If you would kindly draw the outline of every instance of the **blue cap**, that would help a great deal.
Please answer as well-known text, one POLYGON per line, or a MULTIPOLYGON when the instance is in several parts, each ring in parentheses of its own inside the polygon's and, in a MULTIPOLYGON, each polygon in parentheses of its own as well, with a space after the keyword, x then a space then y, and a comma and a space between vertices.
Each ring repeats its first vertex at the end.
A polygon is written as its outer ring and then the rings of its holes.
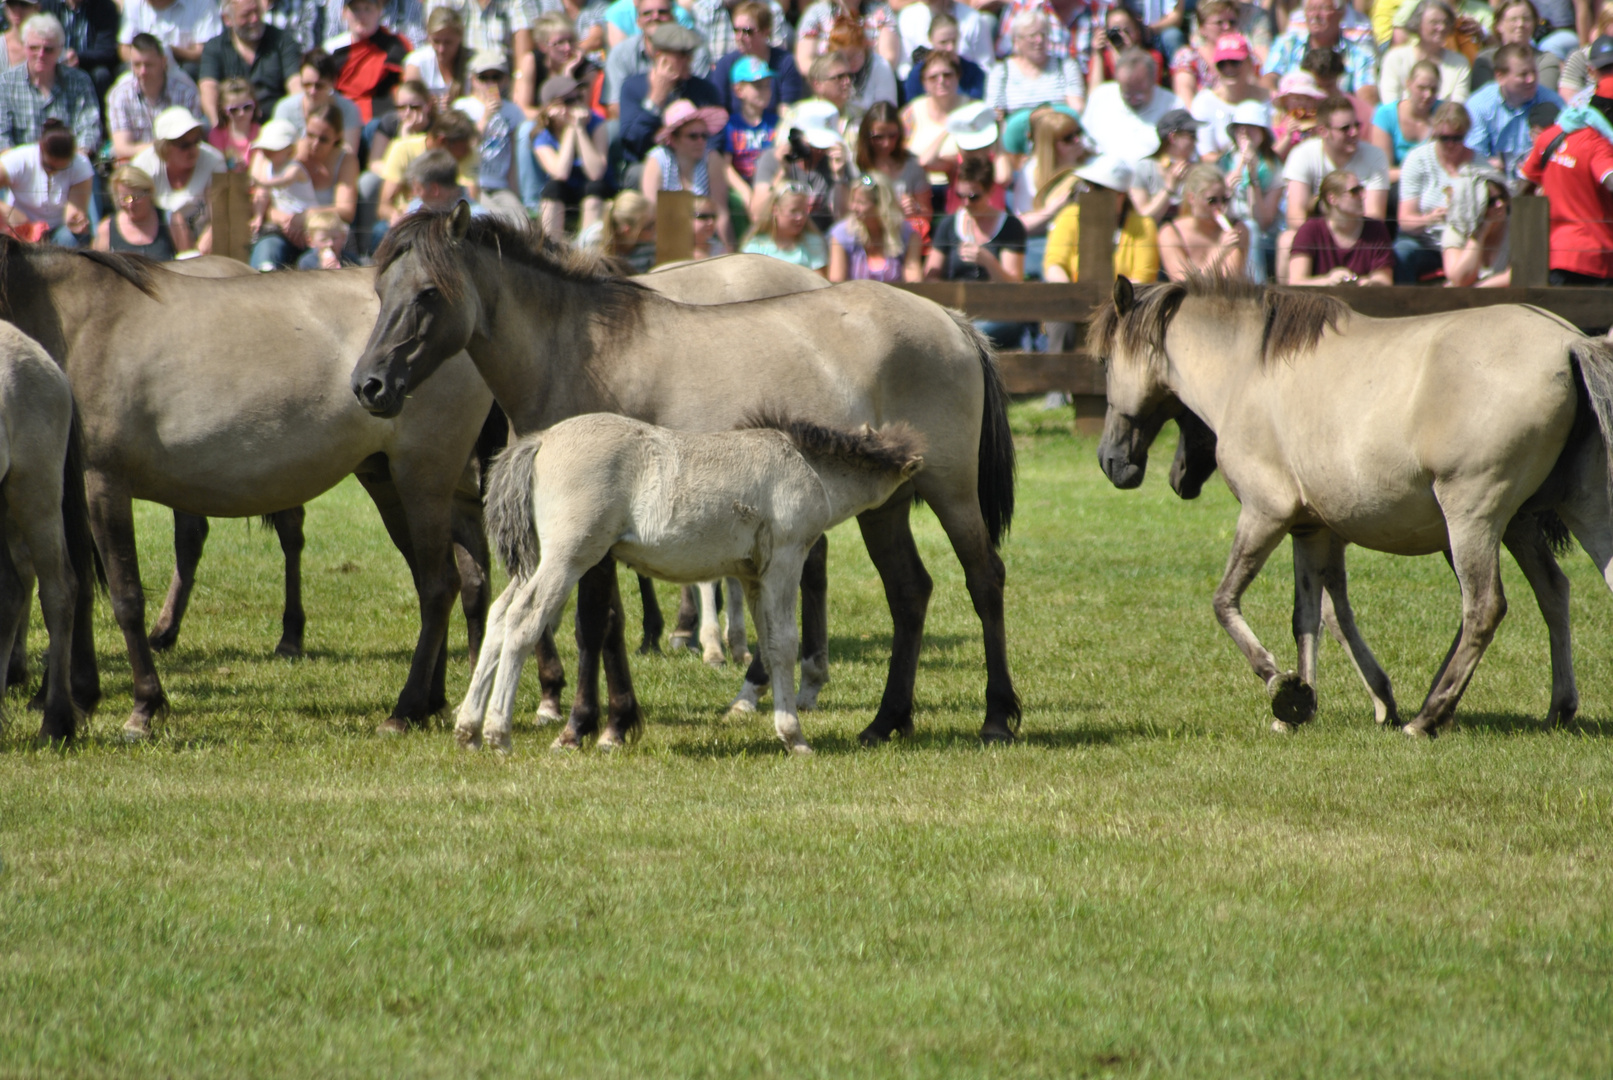
POLYGON ((752 82, 773 78, 775 74, 774 70, 764 61, 753 56, 745 55, 735 62, 731 72, 731 83, 752 82))

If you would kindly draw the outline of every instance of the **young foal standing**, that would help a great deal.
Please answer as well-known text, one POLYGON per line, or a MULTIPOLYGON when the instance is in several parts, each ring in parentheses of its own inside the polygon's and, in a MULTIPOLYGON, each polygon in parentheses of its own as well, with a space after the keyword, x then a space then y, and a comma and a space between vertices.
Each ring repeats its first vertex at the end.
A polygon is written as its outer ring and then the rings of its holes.
MULTIPOLYGON (((919 440, 905 424, 849 434, 799 422, 759 418, 751 429, 718 434, 681 434, 614 414, 584 414, 516 442, 494 464, 486 505, 489 530, 513 580, 492 606, 485 642, 455 728, 461 745, 480 745, 482 738, 508 751, 515 694, 524 657, 552 625, 582 575, 610 556, 662 581, 692 582, 735 576, 744 584, 773 687, 775 731, 791 751, 811 752, 801 733, 795 706, 795 595, 808 551, 824 532, 855 514, 882 504, 922 467, 919 440)), ((599 745, 613 746, 618 734, 607 730, 599 745)))

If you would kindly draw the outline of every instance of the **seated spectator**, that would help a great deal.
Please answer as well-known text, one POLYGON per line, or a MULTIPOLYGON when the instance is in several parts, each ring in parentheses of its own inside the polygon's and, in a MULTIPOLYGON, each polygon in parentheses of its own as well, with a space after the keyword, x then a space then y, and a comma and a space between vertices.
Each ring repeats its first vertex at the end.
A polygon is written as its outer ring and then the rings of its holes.
MULTIPOLYGON (((760 193, 781 182, 792 183, 809 195, 809 214, 821 233, 832 226, 836 219, 844 214, 851 173, 850 155, 838 129, 839 115, 831 102, 809 100, 798 104, 787 123, 785 140, 776 140, 772 152, 758 159, 754 187, 760 193)), ((766 206, 753 205, 749 210, 752 221, 765 218, 766 206)))
POLYGON ((473 56, 469 65, 471 95, 456 101, 456 109, 471 118, 479 135, 477 188, 480 204, 492 214, 523 227, 529 219, 518 193, 519 184, 515 153, 516 134, 525 121, 524 112, 507 97, 509 82, 509 63, 503 50, 485 50, 473 56))
POLYGON ((646 273, 653 267, 655 256, 653 205, 637 191, 621 191, 606 205, 600 220, 580 231, 577 240, 577 246, 597 248, 623 263, 630 273, 646 273))
POLYGON ((1296 147, 1287 158, 1284 169, 1284 180, 1287 186, 1287 217, 1289 225, 1295 229, 1302 225, 1325 177, 1335 171, 1347 171, 1359 179, 1365 188, 1364 207, 1366 216, 1380 221, 1386 219, 1388 208, 1388 161, 1383 152, 1360 139, 1361 127, 1349 102, 1339 96, 1323 100, 1317 111, 1317 135, 1296 147))
POLYGON ((1116 80, 1093 88, 1082 116, 1083 127, 1099 152, 1115 155, 1132 164, 1153 155, 1160 147, 1156 126, 1166 113, 1183 107, 1173 93, 1156 85, 1157 70, 1153 56, 1141 50, 1129 49, 1118 59, 1116 80))
POLYGON ((944 162, 955 159, 958 147, 949 141, 946 118, 970 100, 959 92, 959 59, 950 53, 938 51, 931 53, 916 65, 926 93, 909 102, 901 114, 908 145, 924 168, 930 171, 930 180, 933 185, 944 185, 948 180, 944 162))
MULTIPOLYGON (((656 26, 650 34, 651 65, 648 72, 627 77, 621 88, 620 139, 623 160, 630 166, 625 178, 631 184, 638 170, 630 168, 643 162, 654 146, 665 121, 665 110, 675 102, 686 101, 701 107, 716 107, 718 93, 710 83, 692 73, 693 55, 702 43, 696 33, 669 21, 656 26)), ((661 0, 645 0, 654 4, 661 0)))
POLYGON ((1464 144, 1471 123, 1464 107, 1450 101, 1440 106, 1433 117, 1433 139, 1408 154, 1400 181, 1400 200, 1398 210, 1399 234, 1394 242, 1396 284, 1415 284, 1436 275, 1443 267, 1443 229, 1448 210, 1448 197, 1454 183, 1474 159, 1474 152, 1464 144))
POLYGON ((689 191, 696 195, 709 197, 717 207, 719 236, 727 243, 732 233, 727 203, 726 165, 720 153, 710 148, 713 135, 721 132, 727 123, 727 113, 714 106, 697 106, 687 101, 677 101, 667 109, 663 126, 656 136, 657 145, 651 150, 645 161, 640 188, 646 199, 654 203, 660 191, 689 191))
MULTIPOLYGON (((961 0, 916 0, 900 9, 897 19, 901 42, 900 64, 895 65, 899 76, 906 77, 908 64, 920 49, 935 48, 933 34, 937 18, 950 20, 953 32, 950 37, 952 51, 983 71, 993 65, 998 57, 991 19, 961 0)), ((1004 30, 1012 19, 1011 15, 1003 21, 1004 30)))
POLYGON ((1344 95, 1358 97, 1367 108, 1375 107, 1379 99, 1376 84, 1377 55, 1370 46, 1347 38, 1341 34, 1346 5, 1345 0, 1304 0, 1304 30, 1289 29, 1276 38, 1267 57, 1263 78, 1268 88, 1276 89, 1283 76, 1299 71, 1307 52, 1314 48, 1341 52, 1345 71, 1339 82, 1339 91, 1344 95))
MULTIPOLYGON (((1590 43, 1576 49, 1563 61, 1559 83, 1556 88, 1561 96, 1578 104, 1584 103, 1576 100, 1581 91, 1594 87, 1597 80, 1597 72, 1589 60, 1590 43)), ((1613 34, 1613 4, 1604 4, 1597 13, 1592 39, 1613 34)))
POLYGON ((1423 63, 1434 66, 1438 74, 1437 96, 1440 101, 1464 102, 1469 97, 1471 72, 1467 57, 1444 46, 1455 20, 1455 13, 1446 0, 1421 0, 1416 20, 1417 34, 1414 42, 1392 48, 1384 56, 1379 84, 1380 100, 1386 104, 1396 103, 1405 95, 1408 82, 1414 70, 1423 63))
POLYGON ((426 23, 427 41, 425 46, 410 53, 404 60, 403 80, 418 80, 431 96, 437 109, 444 110, 467 92, 470 53, 464 44, 464 24, 458 12, 451 7, 439 6, 431 10, 426 23))
POLYGON ((1027 275, 1040 276, 1041 253, 1050 223, 1076 195, 1075 169, 1090 156, 1078 119, 1058 109, 1049 108, 1035 111, 1030 117, 1031 151, 1022 167, 1015 172, 1011 202, 1027 234, 1027 275))
POLYGON ((253 187, 254 213, 252 228, 254 233, 262 232, 268 223, 268 216, 271 205, 281 218, 304 215, 316 205, 317 199, 308 171, 295 157, 298 138, 294 129, 286 121, 269 121, 251 146, 254 151, 250 164, 250 175, 253 187))
POLYGON ((1519 177, 1519 167, 1531 147, 1527 114, 1535 105, 1545 102, 1561 107, 1563 103, 1558 94, 1538 84, 1533 55, 1525 45, 1509 44, 1501 47, 1495 55, 1495 79, 1474 92, 1466 104, 1473 123, 1466 143, 1475 153, 1513 181, 1519 177))
MULTIPOLYGON (((1175 0, 1149 0, 1140 7, 1144 13, 1145 25, 1149 40, 1157 44, 1164 57, 1172 57, 1185 46, 1184 21, 1187 6, 1175 0)), ((1168 68, 1162 63, 1159 70, 1163 74, 1168 68)))
POLYGON ((1063 103, 1077 110, 1084 108, 1086 96, 1081 69, 1076 60, 1067 55, 1053 56, 1048 49, 1048 17, 1035 9, 1023 11, 1013 17, 1012 29, 1013 52, 989 71, 985 100, 996 109, 1000 120, 1010 113, 1044 104, 1063 103))
MULTIPOLYGON (((740 207, 746 209, 755 203, 755 178, 758 162, 774 148, 778 131, 779 117, 772 100, 776 73, 764 62, 747 53, 728 67, 733 83, 731 98, 737 106, 730 114, 718 148, 727 161, 727 179, 740 207)), ((748 208, 745 213, 745 227, 749 224, 748 208)))
POLYGON ((1230 203, 1230 195, 1222 175, 1214 166, 1197 164, 1190 168, 1183 182, 1181 212, 1159 230, 1160 260, 1169 280, 1180 281, 1197 274, 1212 274, 1237 278, 1246 277, 1251 235, 1245 224, 1232 222, 1227 215, 1230 203))
POLYGON ((0 36, 0 71, 22 66, 26 58, 26 47, 22 39, 21 30, 27 19, 40 12, 40 5, 34 0, 5 0, 4 7, 6 26, 4 34, 0 36))
MULTIPOLYGON (((327 103, 323 110, 308 117, 303 132, 296 144, 296 160, 306 170, 314 191, 316 208, 333 208, 345 222, 352 223, 357 212, 359 171, 357 155, 348 150, 343 139, 343 112, 333 103, 327 103)), ((305 214, 287 214, 270 207, 268 226, 253 243, 249 259, 250 265, 261 270, 295 266, 309 247, 305 214)), ((469 128, 469 122, 460 116, 459 121, 469 128)))
MULTIPOLYGON (((1007 163, 998 153, 1000 126, 996 121, 996 112, 983 102, 963 106, 948 117, 947 128, 951 141, 957 148, 957 155, 949 164, 949 174, 955 177, 966 161, 979 161, 992 167, 994 177, 1001 176, 1007 163)), ((940 201, 942 213, 953 214, 965 208, 959 197, 956 190, 949 186, 944 190, 940 201)), ((1007 209, 1007 187, 999 181, 988 191, 987 200, 992 209, 1002 211, 1007 209)), ((936 194, 932 188, 932 201, 936 194)))
POLYGON ((1275 277, 1276 237, 1281 225, 1279 218, 1284 191, 1282 179, 1283 163, 1275 155, 1270 106, 1249 100, 1238 106, 1227 129, 1233 146, 1216 163, 1227 183, 1231 199, 1227 217, 1242 222, 1251 230, 1249 273, 1252 280, 1262 282, 1275 277))
POLYGON ((718 233, 718 216, 715 203, 708 195, 695 198, 692 210, 692 259, 702 259, 724 254, 729 250, 718 233))
MULTIPOLYGON (((538 18, 533 24, 532 31, 537 72, 536 86, 540 88, 543 82, 556 75, 568 75, 584 86, 590 83, 590 74, 600 73, 600 66, 589 59, 589 51, 579 39, 579 29, 567 15, 560 11, 549 11, 538 18)), ((603 40, 603 23, 595 23, 599 38, 603 40)), ((526 110, 532 103, 517 100, 526 110)))
POLYGON ((151 35, 165 45, 174 61, 194 80, 199 74, 199 62, 207 42, 219 35, 223 28, 216 0, 124 0, 122 22, 118 37, 123 60, 133 61, 133 38, 142 33, 151 35))
MULTIPOLYGON (((1170 57, 1171 89, 1181 101, 1190 102, 1201 92, 1215 88, 1221 82, 1217 67, 1223 58, 1218 55, 1220 37, 1227 35, 1243 36, 1239 33, 1239 8, 1236 0, 1208 0, 1196 8, 1196 25, 1192 43, 1177 50, 1170 57)), ((1243 60, 1250 61, 1252 55, 1245 42, 1243 60)), ((1251 69, 1251 82, 1255 73, 1251 69)))
MULTIPOLYGON (((638 7, 635 0, 612 0, 607 6, 604 13, 604 22, 607 49, 613 49, 624 41, 647 29, 641 17, 644 13, 638 7)), ((694 3, 676 5, 670 13, 664 13, 660 21, 675 21, 684 28, 699 32, 694 13, 694 3)))
POLYGON ((1394 259, 1389 233, 1384 223, 1364 215, 1363 199, 1367 189, 1353 173, 1345 170, 1328 173, 1311 205, 1315 214, 1296 230, 1289 259, 1288 285, 1392 285, 1394 259))
MULTIPOLYGON (((1135 211, 1130 202, 1131 171, 1127 163, 1114 155, 1100 155, 1084 162, 1075 173, 1085 183, 1090 194, 1112 192, 1118 204, 1119 239, 1114 254, 1114 272, 1138 284, 1157 281, 1160 270, 1160 257, 1157 228, 1152 218, 1135 211)), ((1043 267, 1043 279, 1049 282, 1072 282, 1080 280, 1079 265, 1080 203, 1072 200, 1056 217, 1050 229, 1043 267)), ((1080 347, 1079 326, 1069 322, 1050 322, 1045 324, 1048 352, 1071 352, 1080 347)))
POLYGON ((768 255, 827 275, 828 252, 823 236, 814 224, 810 213, 811 193, 797 184, 786 181, 772 188, 760 188, 752 230, 740 248, 747 253, 768 255))
POLYGON ((1274 138, 1274 151, 1280 160, 1285 161, 1294 148, 1316 135, 1318 105, 1329 96, 1323 93, 1309 73, 1301 71, 1283 77, 1273 100, 1275 114, 1272 127, 1274 138))
MULTIPOLYGON (((424 84, 416 80, 405 80, 394 92, 395 107, 392 112, 375 123, 371 129, 368 157, 374 170, 384 161, 393 140, 406 136, 425 136, 436 122, 439 112, 435 99, 424 84)), ((380 181, 376 172, 370 170, 365 176, 376 176, 375 187, 379 187, 380 181)))
POLYGON ((1369 141, 1387 156, 1390 163, 1390 179, 1392 184, 1400 181, 1402 163, 1412 150, 1426 143, 1431 134, 1433 115, 1438 106, 1439 70, 1431 61, 1420 61, 1412 68, 1399 101, 1381 103, 1374 112, 1373 123, 1369 131, 1369 141))
POLYGON ((863 119, 859 129, 854 165, 859 173, 865 175, 876 173, 883 175, 892 187, 904 218, 919 232, 921 241, 927 238, 932 210, 932 197, 927 174, 914 154, 907 148, 898 111, 888 103, 876 104, 863 119))
POLYGON ((298 262, 298 269, 337 269, 345 265, 353 265, 354 261, 347 251, 350 232, 348 225, 334 208, 314 208, 307 212, 305 220, 310 246, 298 262))
POLYGON ((92 241, 88 208, 93 169, 77 148, 72 129, 56 118, 45 119, 39 142, 17 146, 0 153, 0 187, 10 192, 11 205, 4 208, 7 222, 15 228, 35 224, 52 243, 69 248, 87 247, 92 241))
MULTIPOLYGON (((925 264, 925 277, 930 280, 1017 282, 1023 280, 1025 233, 1022 224, 1013 215, 990 206, 989 195, 996 183, 990 161, 974 158, 962 162, 952 189, 963 207, 956 213, 943 216, 936 223, 932 247, 925 264)), ((999 348, 1019 348, 1028 324, 977 319, 976 326, 999 348)))
POLYGON ((1197 149, 1200 157, 1212 159, 1232 148, 1225 133, 1234 111, 1241 103, 1248 101, 1263 103, 1269 100, 1271 94, 1256 81, 1256 69, 1249 43, 1241 34, 1227 34, 1217 42, 1213 53, 1216 78, 1212 85, 1199 91, 1191 100, 1190 113, 1200 124, 1197 149))
MULTIPOLYGON (((58 18, 64 28, 66 38, 62 55, 65 62, 90 76, 100 100, 104 99, 123 64, 117 41, 123 15, 114 0, 47 0, 42 9, 58 18)), ((31 16, 33 5, 24 0, 15 0, 18 10, 31 16)), ((20 33, 15 39, 21 43, 20 33)))
POLYGON ((1480 51, 1473 59, 1470 80, 1471 88, 1474 92, 1494 81, 1499 66, 1498 55, 1502 48, 1515 45, 1526 51, 1533 59, 1538 83, 1555 92, 1561 80, 1562 61, 1555 53, 1544 51, 1536 46, 1535 37, 1540 22, 1533 0, 1505 0, 1497 7, 1494 25, 1496 43, 1480 51))
POLYGON ((903 99, 909 103, 927 92, 923 82, 923 70, 926 60, 932 53, 941 52, 954 56, 958 62, 958 92, 965 97, 978 100, 984 98, 986 85, 986 69, 958 53, 959 42, 958 21, 945 13, 933 17, 930 24, 928 45, 913 51, 911 64, 902 84, 903 99))
POLYGON ((94 245, 95 250, 131 253, 162 262, 171 261, 177 256, 177 251, 163 216, 155 205, 155 184, 150 176, 134 166, 125 164, 117 167, 111 175, 109 187, 113 203, 113 213, 101 218, 96 234, 94 245))
POLYGON ((1364 130, 1370 123, 1374 106, 1368 103, 1358 94, 1347 93, 1341 87, 1345 72, 1343 54, 1338 51, 1318 48, 1309 50, 1301 62, 1301 72, 1311 74, 1323 95, 1343 97, 1350 102, 1364 130))
POLYGON ((271 118, 288 121, 300 134, 305 130, 308 117, 322 113, 328 105, 334 104, 342 114, 344 142, 352 153, 358 154, 363 122, 358 105, 335 91, 338 68, 333 58, 322 49, 314 49, 304 54, 299 72, 299 91, 284 98, 275 105, 271 118))
POLYGON ((540 217, 545 233, 552 237, 564 236, 566 207, 580 207, 579 233, 599 221, 611 189, 608 176, 606 124, 591 112, 580 88, 570 76, 558 75, 546 81, 540 93, 543 123, 531 147, 537 169, 540 217))
MULTIPOLYGON (((693 27, 707 43, 709 56, 714 59, 723 57, 737 50, 739 36, 732 23, 732 16, 737 7, 738 0, 694 0, 689 9, 693 19, 693 27)), ((764 4, 770 17, 766 37, 770 46, 786 49, 791 43, 793 26, 779 0, 756 0, 764 4)))
POLYGON ((1103 83, 1119 79, 1121 57, 1129 50, 1142 50, 1152 59, 1153 77, 1162 83, 1168 72, 1167 58, 1159 51, 1148 44, 1148 36, 1140 19, 1132 9, 1122 4, 1112 4, 1104 15, 1104 28, 1102 34, 1093 40, 1098 56, 1087 60, 1088 93, 1103 83))
POLYGON ((814 95, 791 106, 780 107, 781 123, 786 129, 796 125, 796 113, 809 112, 814 114, 826 103, 834 108, 834 127, 842 142, 849 146, 855 141, 857 127, 865 110, 856 103, 853 92, 854 80, 852 60, 842 52, 832 51, 818 57, 807 76, 814 95))
POLYGON ((168 63, 161 42, 142 32, 133 41, 130 71, 113 84, 107 100, 107 122, 110 129, 113 154, 118 160, 128 160, 150 147, 153 139, 152 122, 165 108, 176 106, 195 112, 199 101, 197 87, 179 67, 168 63))
POLYGON ((771 71, 773 106, 792 104, 807 96, 807 87, 793 56, 788 49, 771 43, 775 18, 769 6, 756 0, 742 0, 732 8, 731 23, 737 48, 721 57, 714 66, 710 79, 719 94, 718 105, 733 114, 741 109, 735 95, 734 68, 748 56, 771 71))
POLYGON ((219 88, 224 79, 243 78, 250 83, 260 116, 266 118, 296 78, 301 64, 302 50, 293 36, 265 22, 263 0, 225 0, 222 9, 225 30, 205 44, 199 63, 199 94, 202 113, 216 129, 222 122, 219 106, 219 88))
POLYGON ((834 22, 844 17, 855 19, 863 29, 867 47, 877 52, 893 70, 901 63, 901 40, 895 14, 885 0, 817 0, 805 8, 798 23, 795 53, 798 69, 808 71, 819 56, 834 50, 829 41, 834 22))
POLYGON ((473 216, 484 216, 486 212, 460 182, 460 164, 447 149, 431 149, 410 161, 405 172, 411 198, 403 209, 403 216, 421 212, 442 213, 452 209, 462 200, 469 202, 473 216))
POLYGON ((830 51, 826 56, 838 56, 845 66, 849 79, 849 105, 860 115, 878 101, 886 101, 895 106, 898 102, 898 86, 892 65, 869 46, 856 19, 840 18, 834 24, 829 35, 830 51))
POLYGON ((433 149, 444 149, 461 165, 458 183, 466 189, 469 199, 474 201, 480 192, 477 186, 480 163, 476 145, 479 141, 478 133, 469 118, 455 109, 439 115, 426 135, 401 135, 389 144, 385 158, 378 172, 381 179, 373 238, 377 244, 391 221, 406 211, 409 187, 406 168, 414 159, 433 149))
POLYGON ((155 138, 153 145, 135 157, 131 163, 153 178, 157 205, 166 216, 173 242, 180 253, 191 251, 209 255, 211 248, 210 185, 214 175, 228 171, 222 155, 205 142, 206 126, 204 121, 180 107, 171 107, 158 115, 153 125, 155 138))
POLYGON ((404 60, 412 50, 412 43, 382 25, 382 7, 374 0, 345 0, 344 10, 347 32, 328 38, 324 45, 337 69, 333 90, 357 105, 362 120, 366 122, 390 110, 392 89, 401 81, 404 60))
MULTIPOLYGON (((1519 172, 1548 199, 1550 208, 1548 282, 1553 285, 1613 285, 1613 152, 1608 115, 1613 112, 1613 70, 1602 69, 1589 105, 1562 110, 1555 123, 1537 136, 1519 172)), ((1600 37, 1591 44, 1592 65, 1603 59, 1613 67, 1613 38, 1600 37)))
POLYGON ((214 126, 208 134, 208 143, 222 155, 229 171, 246 171, 252 141, 257 137, 261 126, 256 122, 257 104, 251 85, 244 78, 230 78, 221 82, 218 93, 218 106, 223 122, 214 126))
POLYGON ((21 30, 27 51, 25 64, 0 72, 0 150, 40 141, 44 121, 49 118, 61 119, 73 131, 75 145, 95 154, 101 145, 100 107, 92 80, 82 72, 61 62, 65 36, 60 22, 50 14, 38 14, 30 17, 21 30))
POLYGON ((1447 287, 1506 287, 1510 285, 1509 246, 1510 193, 1503 175, 1487 166, 1469 164, 1453 186, 1442 239, 1442 255, 1447 287))
POLYGON ((922 242, 917 233, 904 219, 896 194, 889 181, 883 174, 871 172, 862 175, 852 188, 848 201, 850 214, 830 230, 828 280, 836 283, 852 280, 871 280, 887 282, 920 282, 924 277, 922 242))
MULTIPOLYGON (((685 9, 671 0, 634 0, 638 31, 611 47, 605 66, 604 83, 601 98, 610 115, 626 121, 625 107, 635 101, 626 83, 635 76, 646 76, 651 72, 654 58, 658 53, 672 51, 686 55, 689 61, 681 67, 680 82, 709 70, 711 65, 703 40, 690 28, 682 27, 683 33, 669 33, 674 28, 673 13, 683 14, 685 9), (661 34, 661 45, 655 44, 654 35, 658 30, 661 34)), ((656 115, 668 102, 682 98, 695 100, 699 92, 685 86, 674 96, 656 96, 656 115)), ((657 80, 657 88, 662 90, 667 69, 663 67, 663 77, 657 80)), ((653 124, 645 138, 653 141, 654 128, 653 124)), ((708 103, 716 104, 714 86, 708 103)), ((646 142, 641 152, 649 150, 646 142)))
POLYGON ((1131 198, 1138 211, 1162 223, 1169 219, 1180 202, 1183 182, 1188 172, 1198 161, 1197 145, 1199 123, 1184 109, 1175 109, 1165 114, 1156 127, 1160 148, 1157 153, 1138 162, 1133 172, 1131 198))

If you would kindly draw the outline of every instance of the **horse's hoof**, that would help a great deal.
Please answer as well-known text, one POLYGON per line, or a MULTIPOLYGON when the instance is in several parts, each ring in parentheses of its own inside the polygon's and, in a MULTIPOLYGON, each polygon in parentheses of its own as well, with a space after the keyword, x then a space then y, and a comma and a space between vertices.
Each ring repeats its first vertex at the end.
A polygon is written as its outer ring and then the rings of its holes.
POLYGON ((154 652, 164 652, 170 650, 177 642, 178 630, 174 628, 155 629, 148 637, 149 648, 154 652))
POLYGON ((815 686, 808 687, 803 686, 797 697, 796 707, 798 712, 814 711, 821 687, 815 686))
POLYGON ((733 701, 728 708, 727 715, 733 717, 747 716, 757 712, 757 705, 755 701, 745 696, 740 696, 733 701))
POLYGON ((1316 696, 1314 688, 1303 682, 1296 672, 1288 672, 1274 678, 1268 687, 1271 699, 1271 710, 1277 720, 1296 726, 1307 722, 1314 716, 1316 709, 1316 696))
POLYGON ((562 721, 564 716, 558 703, 544 698, 537 708, 534 719, 536 726, 544 726, 562 721))
POLYGON ((660 655, 662 651, 658 641, 646 640, 641 642, 637 650, 637 654, 642 656, 649 655, 660 655))
MULTIPOLYGON (((979 736, 984 745, 1010 745, 1017 741, 1017 737, 1005 724, 988 722, 981 729, 979 736)), ((911 721, 908 726, 911 732, 911 721)))
POLYGON ((805 741, 796 743, 786 743, 788 750, 792 755, 797 755, 804 756, 813 754, 813 750, 805 741))
POLYGON ((559 736, 557 736, 550 746, 551 751, 561 753, 576 751, 581 748, 580 738, 569 732, 564 732, 559 736))
POLYGON ((121 735, 124 741, 130 743, 137 743, 146 741, 150 739, 152 732, 149 718, 141 716, 131 716, 122 729, 121 735))
POLYGON ((304 653, 301 643, 283 640, 276 647, 274 651, 275 656, 287 659, 303 659, 304 653))
POLYGON ((482 742, 481 732, 475 729, 455 727, 455 741, 460 748, 470 750, 480 749, 482 742))
POLYGON ((721 668, 726 665, 727 659, 720 649, 718 650, 705 652, 702 657, 703 662, 708 666, 715 668, 721 668))
POLYGON ((891 737, 889 733, 878 728, 872 724, 859 733, 858 740, 864 748, 873 748, 881 746, 889 742, 891 737))
POLYGON ((376 734, 380 736, 400 736, 408 732, 409 725, 405 719, 397 717, 390 717, 377 726, 376 734))
POLYGON ((621 738, 608 731, 600 736, 596 742, 596 749, 605 752, 612 752, 621 748, 624 744, 621 738))
POLYGON ((1296 729, 1294 725, 1282 720, 1273 720, 1271 726, 1271 730, 1276 733, 1283 734, 1288 734, 1293 733, 1296 729))

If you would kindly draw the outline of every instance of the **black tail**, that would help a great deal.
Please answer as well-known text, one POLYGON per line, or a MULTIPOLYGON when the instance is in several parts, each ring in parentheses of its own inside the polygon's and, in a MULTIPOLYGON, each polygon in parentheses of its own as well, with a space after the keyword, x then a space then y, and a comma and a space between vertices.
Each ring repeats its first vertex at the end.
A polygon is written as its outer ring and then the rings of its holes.
POLYGON ((957 325, 975 347, 981 364, 984 387, 984 397, 979 449, 977 489, 980 508, 993 547, 998 549, 1010 528, 1014 510, 1017 462, 1007 411, 1008 398, 991 344, 961 312, 949 311, 957 325))
POLYGON ((64 474, 62 515, 69 561, 78 582, 81 595, 90 593, 97 588, 104 593, 107 585, 105 569, 91 533, 84 480, 84 457, 81 421, 75 404, 72 417, 64 474))

